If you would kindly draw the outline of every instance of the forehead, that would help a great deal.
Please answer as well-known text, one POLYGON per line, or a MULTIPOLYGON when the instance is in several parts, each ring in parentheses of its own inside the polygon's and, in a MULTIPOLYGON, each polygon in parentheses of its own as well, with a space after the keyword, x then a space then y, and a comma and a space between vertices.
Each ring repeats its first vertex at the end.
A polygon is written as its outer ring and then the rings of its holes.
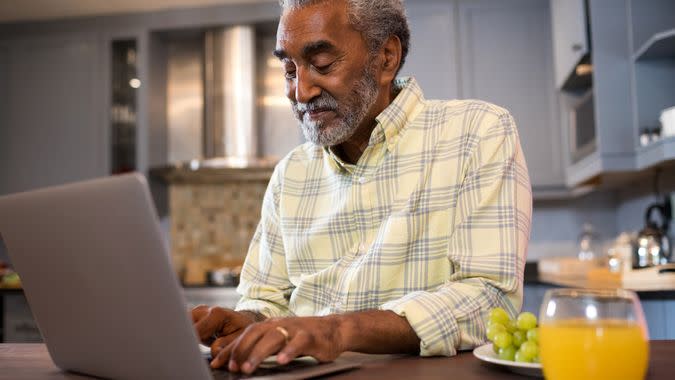
POLYGON ((348 19, 346 2, 333 0, 320 2, 297 9, 286 11, 282 14, 277 32, 276 49, 281 50, 290 55, 296 55, 305 45, 320 41, 327 41, 338 47, 347 48, 354 44, 354 39, 360 39, 360 33, 351 26, 348 19))

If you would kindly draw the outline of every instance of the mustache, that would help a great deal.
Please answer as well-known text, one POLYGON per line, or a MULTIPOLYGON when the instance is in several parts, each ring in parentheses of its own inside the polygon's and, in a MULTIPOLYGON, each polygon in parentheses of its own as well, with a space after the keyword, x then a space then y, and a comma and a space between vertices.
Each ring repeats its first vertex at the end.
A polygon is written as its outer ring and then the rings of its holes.
POLYGON ((320 95, 312 99, 307 103, 297 102, 292 102, 293 107, 297 113, 302 113, 315 111, 320 110, 326 110, 335 111, 340 107, 336 99, 326 92, 322 92, 320 95))

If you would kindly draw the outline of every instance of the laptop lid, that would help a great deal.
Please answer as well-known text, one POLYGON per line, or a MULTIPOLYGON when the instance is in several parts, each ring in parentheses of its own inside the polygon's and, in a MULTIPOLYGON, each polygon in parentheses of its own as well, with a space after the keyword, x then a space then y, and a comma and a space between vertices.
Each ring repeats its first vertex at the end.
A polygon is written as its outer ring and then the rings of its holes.
POLYGON ((211 379, 210 372, 198 348, 198 341, 187 312, 181 288, 174 274, 166 245, 162 237, 157 218, 145 178, 138 174, 128 174, 0 197, 0 230, 13 265, 20 275, 26 297, 54 363, 62 369, 108 378, 131 379, 211 379))

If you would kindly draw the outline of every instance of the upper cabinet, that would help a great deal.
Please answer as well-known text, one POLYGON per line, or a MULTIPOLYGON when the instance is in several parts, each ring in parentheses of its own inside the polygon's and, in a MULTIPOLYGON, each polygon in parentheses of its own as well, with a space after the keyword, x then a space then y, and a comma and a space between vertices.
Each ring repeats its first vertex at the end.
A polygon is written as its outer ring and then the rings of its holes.
POLYGON ((464 0, 459 2, 459 29, 460 43, 459 47, 461 88, 461 97, 482 99, 504 107, 512 113, 518 126, 521 142, 529 170, 535 198, 559 196, 564 187, 564 172, 561 160, 560 127, 558 119, 551 46, 551 26, 548 2, 537 0, 509 0, 505 1, 483 0, 464 0))
POLYGON ((664 110, 675 106, 675 0, 634 0, 630 2, 630 20, 631 26, 633 77, 631 78, 635 84, 633 88, 633 97, 635 113, 634 134, 641 137, 636 140, 636 168, 639 170, 675 160, 675 120, 667 121, 668 126, 661 125, 661 115, 664 110))
POLYGON ((675 105, 675 37, 675 3, 671 0, 630 0, 626 1, 604 0, 551 0, 552 29, 555 53, 556 83, 560 91, 562 132, 567 148, 564 155, 566 184, 570 187, 622 182, 635 178, 635 173, 657 166, 663 165, 675 159, 674 137, 659 136, 659 115, 662 110, 675 105))
POLYGON ((551 0, 550 3, 553 46, 556 88, 562 88, 565 83, 575 70, 577 66, 589 52, 589 43, 586 12, 586 2, 583 0, 551 0))
POLYGON ((106 122, 104 104, 105 95, 102 91, 105 73, 100 68, 102 46, 94 33, 54 33, 48 36, 17 38, 0 41, 0 139, 0 195, 100 176, 106 174, 106 158, 99 153, 105 151, 106 134, 102 127, 106 122))

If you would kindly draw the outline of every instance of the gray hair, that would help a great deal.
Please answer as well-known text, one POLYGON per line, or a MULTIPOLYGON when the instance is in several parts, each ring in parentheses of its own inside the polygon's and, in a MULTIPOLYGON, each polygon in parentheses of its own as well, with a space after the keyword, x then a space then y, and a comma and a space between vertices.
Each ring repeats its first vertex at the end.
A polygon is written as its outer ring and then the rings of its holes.
MULTIPOLYGON (((348 15, 351 25, 362 34, 372 54, 376 53, 384 44, 390 36, 395 35, 401 40, 402 50, 399 72, 403 66, 409 50, 410 42, 410 31, 404 5, 402 0, 345 0, 348 6, 348 15)), ((278 0, 283 10, 290 10, 300 8, 309 5, 333 0, 278 0)))

